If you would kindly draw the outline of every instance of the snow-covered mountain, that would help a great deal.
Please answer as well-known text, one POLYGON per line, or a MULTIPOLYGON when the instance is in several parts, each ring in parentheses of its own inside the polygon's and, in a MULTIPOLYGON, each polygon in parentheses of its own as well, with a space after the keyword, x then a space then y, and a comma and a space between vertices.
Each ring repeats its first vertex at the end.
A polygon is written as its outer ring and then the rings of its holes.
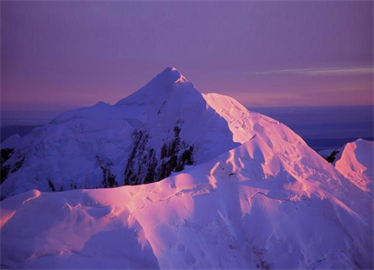
MULTIPOLYGON (((287 133, 289 129, 277 121, 263 115, 248 110, 232 98, 216 94, 201 94, 176 68, 167 68, 141 89, 114 105, 101 102, 91 107, 78 109, 64 113, 45 126, 37 128, 25 137, 14 136, 9 138, 2 144, 1 157, 1 199, 32 189, 43 191, 59 191, 75 189, 111 187, 155 182, 183 169, 187 166, 200 164, 238 146, 256 136, 261 135, 264 140, 273 133, 276 126, 279 133, 283 134, 282 140, 270 148, 283 149, 283 141, 289 141, 287 133)), ((299 137, 293 141, 303 141, 299 137)))
POLYGON ((217 156, 233 148, 250 139, 256 132, 253 122, 261 125, 260 117, 266 122, 267 118, 247 111, 242 105, 232 99, 213 94, 203 95, 174 68, 167 68, 145 86, 128 97, 113 105, 106 104, 101 102, 91 107, 70 111, 59 116, 44 127, 37 128, 23 138, 11 137, 2 144, 2 163, 1 194, 3 198, 35 188, 42 191, 58 191, 81 188, 93 188, 108 187, 155 182, 169 176, 172 172, 181 171, 185 166, 199 164, 217 156))
MULTIPOLYGON (((1 268, 122 268, 201 269, 206 268, 303 269, 330 268, 351 269, 373 267, 373 196, 355 183, 335 164, 336 168, 313 150, 296 134, 278 121, 248 110, 232 98, 215 94, 201 94, 175 68, 168 68, 140 90, 114 105, 99 103, 94 106, 64 113, 44 127, 36 129, 24 139, 16 136, 4 142, 2 152, 2 177, 6 173, 1 188, 2 196, 7 198, 0 203, 1 268), (44 192, 79 188, 91 188, 61 192, 44 192), (114 187, 109 189, 92 189, 96 187, 114 187), (129 184, 150 183, 146 185, 129 185, 129 184)), ((354 155, 361 165, 368 167, 367 155, 357 147, 347 153, 349 162, 354 155)), ((351 169, 362 168, 354 161, 351 169)), ((348 162, 342 154, 339 160, 348 162)))
POLYGON ((359 139, 353 142, 348 143, 342 147, 331 152, 326 158, 330 162, 333 164, 338 171, 353 183, 361 189, 368 192, 372 194, 373 190, 374 172, 374 142, 361 139, 359 139))
POLYGON ((360 269, 369 269, 373 267, 373 241, 372 210, 370 201, 363 191, 341 176, 337 171, 290 130, 274 121, 269 121, 250 141, 209 161, 152 184, 93 190, 78 190, 54 193, 44 193, 34 190, 10 197, 1 202, 1 268, 61 268, 82 268, 203 269, 360 269))

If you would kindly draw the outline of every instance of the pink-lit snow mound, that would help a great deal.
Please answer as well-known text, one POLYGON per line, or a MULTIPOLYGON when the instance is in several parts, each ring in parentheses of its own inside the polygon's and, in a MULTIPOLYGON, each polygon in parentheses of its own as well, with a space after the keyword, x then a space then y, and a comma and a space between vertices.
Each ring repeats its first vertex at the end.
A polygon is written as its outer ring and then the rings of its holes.
POLYGON ((334 164, 335 168, 353 183, 363 190, 371 193, 373 192, 374 166, 374 142, 361 139, 352 142, 345 145, 345 146, 338 150, 339 152, 336 157, 334 164))

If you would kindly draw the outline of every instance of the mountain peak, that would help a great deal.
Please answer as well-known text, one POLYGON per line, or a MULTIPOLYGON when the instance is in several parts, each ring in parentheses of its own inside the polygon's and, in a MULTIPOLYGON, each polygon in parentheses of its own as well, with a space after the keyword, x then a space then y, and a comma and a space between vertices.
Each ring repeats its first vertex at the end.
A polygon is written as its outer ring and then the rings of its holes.
POLYGON ((158 75, 156 78, 161 77, 167 79, 168 82, 171 83, 186 82, 188 81, 177 68, 173 67, 167 67, 159 74, 158 75))
POLYGON ((160 73, 144 86, 129 96, 117 102, 117 106, 126 106, 130 104, 145 104, 148 102, 155 104, 155 103, 162 104, 165 100, 175 89, 184 90, 181 92, 194 92, 198 92, 190 82, 174 67, 167 67, 160 73))

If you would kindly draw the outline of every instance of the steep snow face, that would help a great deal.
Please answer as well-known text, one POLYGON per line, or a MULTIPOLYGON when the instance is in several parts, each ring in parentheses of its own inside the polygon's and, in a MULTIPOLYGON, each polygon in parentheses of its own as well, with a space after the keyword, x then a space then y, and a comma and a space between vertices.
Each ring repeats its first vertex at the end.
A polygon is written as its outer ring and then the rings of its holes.
POLYGON ((274 121, 267 128, 274 127, 274 132, 266 138, 256 135, 248 142, 203 164, 188 168, 157 183, 108 189, 71 191, 56 193, 44 193, 34 190, 11 197, 1 202, 1 266, 11 268, 107 268, 216 269, 220 268, 229 269, 303 269, 330 268, 347 269, 360 268, 369 269, 373 267, 373 244, 372 209, 364 213, 372 202, 367 194, 343 178, 334 168, 310 148, 291 131, 274 121))
MULTIPOLYGON (((187 166, 199 164, 227 151, 250 139, 253 132, 245 130, 243 134, 233 133, 227 121, 210 106, 204 98, 184 76, 174 68, 167 68, 141 89, 114 105, 101 102, 91 107, 78 109, 64 113, 45 126, 34 129, 31 133, 23 138, 10 138, 2 144, 2 159, 1 168, 2 172, 1 199, 35 188, 44 191, 58 191, 81 188, 91 188, 110 187, 154 182, 169 176, 171 172, 180 171, 187 166)), ((240 117, 239 113, 234 113, 233 118, 240 117)))
POLYGON ((268 125, 270 123, 277 123, 279 122, 263 115, 253 112, 251 112, 238 102, 232 98, 226 96, 213 93, 208 94, 202 94, 207 103, 222 117, 227 121, 229 128, 233 135, 233 140, 242 144, 259 132, 263 135, 263 127, 268 125))
POLYGON ((334 157, 333 164, 337 170, 353 183, 361 189, 368 192, 372 194, 373 190, 374 168, 374 142, 361 139, 359 139, 353 142, 348 143, 341 148, 334 151, 330 158, 334 157))

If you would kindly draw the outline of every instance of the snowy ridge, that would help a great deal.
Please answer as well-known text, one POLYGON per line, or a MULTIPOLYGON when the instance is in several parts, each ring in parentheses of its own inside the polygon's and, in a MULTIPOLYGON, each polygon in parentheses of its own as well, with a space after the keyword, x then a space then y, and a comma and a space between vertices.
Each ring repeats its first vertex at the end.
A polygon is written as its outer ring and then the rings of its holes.
POLYGON ((150 268, 173 269, 178 268, 191 269, 214 268, 293 269, 338 268, 342 269, 369 268, 373 266, 373 230, 372 225, 321 185, 314 181, 320 173, 302 165, 299 160, 293 161, 275 152, 259 152, 266 149, 263 139, 256 136, 250 141, 212 160, 153 184, 96 190, 80 190, 57 193, 43 193, 32 191, 8 198, 1 203, 2 266, 12 268, 150 268), (292 176, 291 171, 300 170, 298 175, 292 176))

